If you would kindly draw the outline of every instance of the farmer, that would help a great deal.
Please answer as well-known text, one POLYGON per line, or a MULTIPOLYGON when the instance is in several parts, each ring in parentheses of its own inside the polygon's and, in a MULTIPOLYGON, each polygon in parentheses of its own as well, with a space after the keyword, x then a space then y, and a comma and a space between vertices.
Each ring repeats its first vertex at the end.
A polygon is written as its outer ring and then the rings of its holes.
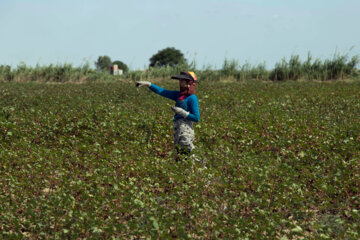
POLYGON ((156 93, 162 96, 170 99, 176 101, 175 106, 170 107, 175 113, 173 121, 174 121, 174 141, 175 147, 178 153, 181 154, 189 155, 195 147, 193 143, 194 139, 194 135, 193 122, 199 122, 200 118, 200 114, 198 104, 198 99, 195 93, 195 86, 197 82, 197 78, 194 72, 181 72, 180 75, 170 77, 173 79, 179 80, 180 91, 173 91, 167 90, 155 85, 150 82, 146 81, 140 81, 136 82, 136 87, 147 86, 151 90, 156 93))

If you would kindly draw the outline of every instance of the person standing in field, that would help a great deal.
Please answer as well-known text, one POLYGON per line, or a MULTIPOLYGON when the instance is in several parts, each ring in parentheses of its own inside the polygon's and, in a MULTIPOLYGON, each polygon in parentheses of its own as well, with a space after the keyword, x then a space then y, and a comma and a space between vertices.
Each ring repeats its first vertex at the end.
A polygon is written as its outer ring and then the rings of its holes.
POLYGON ((173 76, 170 78, 174 79, 179 80, 179 85, 180 91, 173 91, 164 89, 150 82, 146 81, 140 81, 136 82, 136 87, 146 86, 155 93, 172 100, 176 102, 171 108, 175 113, 173 121, 174 121, 174 141, 175 147, 178 153, 183 154, 190 155, 191 152, 195 147, 193 143, 195 137, 194 132, 193 126, 193 122, 199 122, 200 118, 200 114, 198 100, 197 96, 195 94, 195 86, 198 80, 194 72, 181 72, 180 75, 173 76))

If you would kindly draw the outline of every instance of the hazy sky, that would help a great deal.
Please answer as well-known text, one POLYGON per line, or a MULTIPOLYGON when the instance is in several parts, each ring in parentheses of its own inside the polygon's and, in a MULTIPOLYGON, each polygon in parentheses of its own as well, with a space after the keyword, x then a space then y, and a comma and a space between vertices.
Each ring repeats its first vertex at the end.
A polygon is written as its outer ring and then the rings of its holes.
POLYGON ((284 57, 288 58, 293 54, 299 54, 302 60, 306 58, 309 50, 314 57, 323 59, 332 57, 336 51, 340 53, 348 53, 351 47, 350 57, 360 53, 360 0, 130 0, 126 1, 114 0, 0 0, 0 63, 15 66, 22 62, 28 65, 41 65, 71 63, 75 66, 81 66, 87 61, 93 64, 100 55, 108 55, 113 60, 121 60, 132 69, 148 67, 150 56, 167 47, 174 47, 183 52, 188 60, 196 60, 199 67, 210 65, 217 68, 221 67, 225 58, 239 60, 240 65, 248 62, 253 65, 265 62, 267 67, 271 68, 284 57))

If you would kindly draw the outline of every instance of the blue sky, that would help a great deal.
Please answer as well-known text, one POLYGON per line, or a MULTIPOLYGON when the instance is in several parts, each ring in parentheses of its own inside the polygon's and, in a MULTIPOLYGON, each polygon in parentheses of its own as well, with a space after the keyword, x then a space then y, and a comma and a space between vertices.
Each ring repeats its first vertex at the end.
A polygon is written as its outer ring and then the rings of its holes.
POLYGON ((1 31, 0 50, 0 65, 5 64, 16 66, 23 61, 28 66, 70 63, 78 67, 89 61, 92 67, 98 56, 107 55, 113 60, 121 60, 132 69, 147 68, 151 56, 166 47, 174 47, 183 52, 189 61, 195 59, 199 67, 208 66, 220 68, 225 58, 238 60, 241 65, 247 62, 253 65, 265 62, 268 69, 284 57, 288 59, 293 54, 298 54, 304 60, 310 50, 313 57, 322 59, 331 58, 335 52, 346 54, 353 47, 349 56, 360 54, 360 0, 206 0, 139 0, 125 1, 105 0, 101 1, 89 0, 0 0, 0 27, 1 31))

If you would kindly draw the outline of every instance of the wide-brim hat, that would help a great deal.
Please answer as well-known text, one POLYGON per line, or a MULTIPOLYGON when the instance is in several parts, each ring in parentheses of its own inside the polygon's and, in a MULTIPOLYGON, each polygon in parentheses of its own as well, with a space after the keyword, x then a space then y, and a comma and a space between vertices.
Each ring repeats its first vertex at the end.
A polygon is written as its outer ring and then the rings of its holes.
POLYGON ((187 72, 183 71, 185 72, 180 72, 180 75, 172 76, 171 79, 181 80, 192 81, 196 82, 198 81, 196 76, 194 72, 187 72))

